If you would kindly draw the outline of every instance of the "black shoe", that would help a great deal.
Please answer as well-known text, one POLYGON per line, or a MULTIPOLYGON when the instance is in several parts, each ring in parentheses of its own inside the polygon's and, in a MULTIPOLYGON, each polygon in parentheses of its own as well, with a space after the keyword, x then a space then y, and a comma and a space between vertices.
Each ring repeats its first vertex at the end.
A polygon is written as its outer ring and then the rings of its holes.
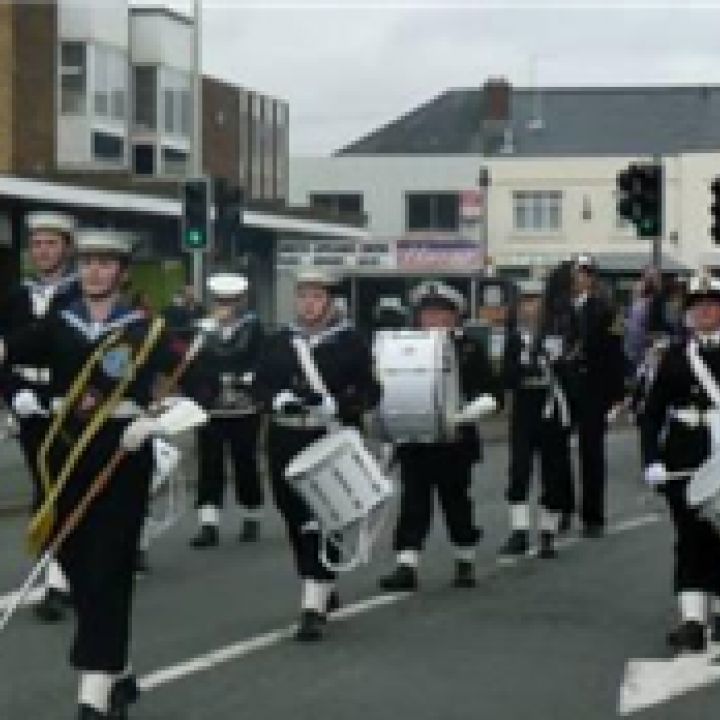
POLYGON ((541 531, 539 537, 539 544, 538 557, 542 559, 551 559, 557 557, 557 553, 555 545, 555 538, 553 532, 541 531))
POLYGON ((48 623, 54 623, 62 621, 65 618, 66 610, 71 603, 69 593, 64 592, 55 588, 48 588, 45 593, 43 598, 39 604, 35 607, 35 615, 42 621, 48 623))
POLYGON ((468 589, 476 587, 475 567, 473 562, 465 561, 456 561, 455 566, 455 576, 453 582, 453 587, 458 588, 468 589))
POLYGON ((241 528, 238 538, 240 542, 255 542, 259 539, 260 531, 260 522, 255 519, 249 519, 245 518, 243 522, 241 528))
POLYGON ((86 705, 79 705, 78 710, 78 720, 106 720, 109 716, 106 714, 100 712, 94 708, 86 705))
POLYGON ((512 557, 524 556, 528 554, 529 550, 529 532, 526 530, 513 530, 507 540, 500 548, 499 553, 501 556, 512 557))
POLYGON ((134 566, 134 573, 137 575, 146 575, 150 570, 148 558, 149 556, 147 550, 137 550, 136 552, 134 566))
POLYGON ((381 589, 391 591, 413 591, 418 589, 418 583, 417 572, 415 568, 408 565, 399 564, 391 573, 383 577, 379 581, 379 585, 381 589))
POLYGON ((673 630, 669 632, 666 639, 669 646, 673 649, 679 652, 691 652, 700 653, 705 651, 707 646, 706 629, 705 624, 695 621, 686 621, 681 623, 673 630))
POLYGON ((326 614, 329 615, 339 610, 341 606, 341 602, 339 592, 336 590, 332 590, 328 596, 326 607, 326 614))
POLYGON ((582 537, 590 539, 598 539, 603 537, 605 533, 605 528, 603 523, 585 523, 582 530, 582 537))
POLYGON ((190 541, 190 544, 193 548, 200 549, 215 547, 219 546, 219 529, 214 525, 205 524, 201 526, 197 535, 190 541))
POLYGON ((128 708, 139 700, 140 690, 134 675, 130 675, 117 681, 113 684, 110 696, 110 708, 108 716, 111 720, 126 720, 128 716, 128 708))
POLYGON ((560 516, 558 528, 558 535, 564 535, 569 533, 572 528, 572 511, 563 511, 560 516))
POLYGON ((302 642, 315 642, 323 639, 325 624, 325 618, 323 614, 312 610, 304 610, 301 614, 297 630, 295 635, 295 639, 302 642))

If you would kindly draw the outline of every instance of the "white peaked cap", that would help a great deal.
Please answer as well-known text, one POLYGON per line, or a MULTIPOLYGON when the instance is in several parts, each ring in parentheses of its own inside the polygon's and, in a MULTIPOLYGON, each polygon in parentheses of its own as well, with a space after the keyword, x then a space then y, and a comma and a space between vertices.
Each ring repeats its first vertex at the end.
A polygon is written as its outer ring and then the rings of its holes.
POLYGON ((26 225, 29 232, 34 232, 43 230, 52 231, 71 236, 75 233, 75 220, 70 216, 63 213, 47 211, 38 211, 30 213, 26 216, 26 225))
POLYGON ((413 307, 417 307, 426 302, 435 298, 450 304, 456 308, 458 312, 463 313, 465 310, 465 300, 462 294, 454 288, 442 282, 433 280, 428 280, 415 287, 410 294, 410 302, 413 307))
POLYGON ((134 236, 127 232, 109 229, 82 229, 77 232, 75 243, 77 253, 110 253, 124 255, 131 255, 134 243, 134 236))
POLYGON ((295 279, 296 285, 311 284, 327 287, 332 287, 336 285, 339 279, 337 276, 325 270, 317 268, 303 270, 298 272, 295 279))
POLYGON ((209 292, 214 296, 218 298, 232 298, 244 294, 250 285, 246 276, 234 273, 217 273, 208 277, 206 285, 209 292))
POLYGON ((705 298, 714 298, 720 300, 720 280, 705 272, 700 272, 692 277, 689 282, 687 288, 687 301, 690 305, 693 301, 705 298))

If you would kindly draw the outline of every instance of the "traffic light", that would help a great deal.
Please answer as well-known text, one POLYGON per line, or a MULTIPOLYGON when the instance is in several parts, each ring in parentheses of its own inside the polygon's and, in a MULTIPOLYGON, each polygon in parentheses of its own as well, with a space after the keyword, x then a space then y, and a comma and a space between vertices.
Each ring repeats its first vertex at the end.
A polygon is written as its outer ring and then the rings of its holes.
POLYGON ((712 198, 710 210, 711 216, 711 229, 710 234, 715 244, 720 243, 720 177, 716 177, 711 184, 711 198, 712 198))
POLYGON ((205 177, 187 179, 183 185, 183 212, 182 245, 184 250, 196 252, 209 250, 210 241, 210 209, 212 201, 211 196, 211 187, 209 179, 205 177))
POLYGON ((633 163, 617 174, 617 210, 619 215, 634 225, 639 237, 658 237, 662 235, 663 204, 662 200, 663 184, 663 172, 662 165, 653 163, 633 163))

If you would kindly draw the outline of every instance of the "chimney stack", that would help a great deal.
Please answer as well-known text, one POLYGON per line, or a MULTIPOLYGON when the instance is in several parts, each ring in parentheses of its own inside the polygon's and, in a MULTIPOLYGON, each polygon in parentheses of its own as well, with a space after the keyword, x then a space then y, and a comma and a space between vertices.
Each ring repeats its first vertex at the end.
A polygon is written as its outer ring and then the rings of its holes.
POLYGON ((499 152, 505 143, 506 132, 510 127, 510 102, 512 87, 508 80, 504 78, 488 78, 483 87, 483 100, 482 104, 483 112, 482 122, 483 152, 487 154, 499 152))

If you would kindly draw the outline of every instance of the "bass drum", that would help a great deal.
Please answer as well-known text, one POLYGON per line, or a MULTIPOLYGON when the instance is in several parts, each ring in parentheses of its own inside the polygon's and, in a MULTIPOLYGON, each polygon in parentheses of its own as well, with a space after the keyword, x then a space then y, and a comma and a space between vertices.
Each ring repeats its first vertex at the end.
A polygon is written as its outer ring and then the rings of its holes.
POLYGON ((451 337, 446 330, 387 330, 376 333, 374 341, 374 356, 376 372, 384 390, 378 412, 380 432, 386 440, 397 443, 407 442, 428 443, 451 441, 456 438, 456 426, 454 420, 460 410, 461 398, 457 354, 451 337))

